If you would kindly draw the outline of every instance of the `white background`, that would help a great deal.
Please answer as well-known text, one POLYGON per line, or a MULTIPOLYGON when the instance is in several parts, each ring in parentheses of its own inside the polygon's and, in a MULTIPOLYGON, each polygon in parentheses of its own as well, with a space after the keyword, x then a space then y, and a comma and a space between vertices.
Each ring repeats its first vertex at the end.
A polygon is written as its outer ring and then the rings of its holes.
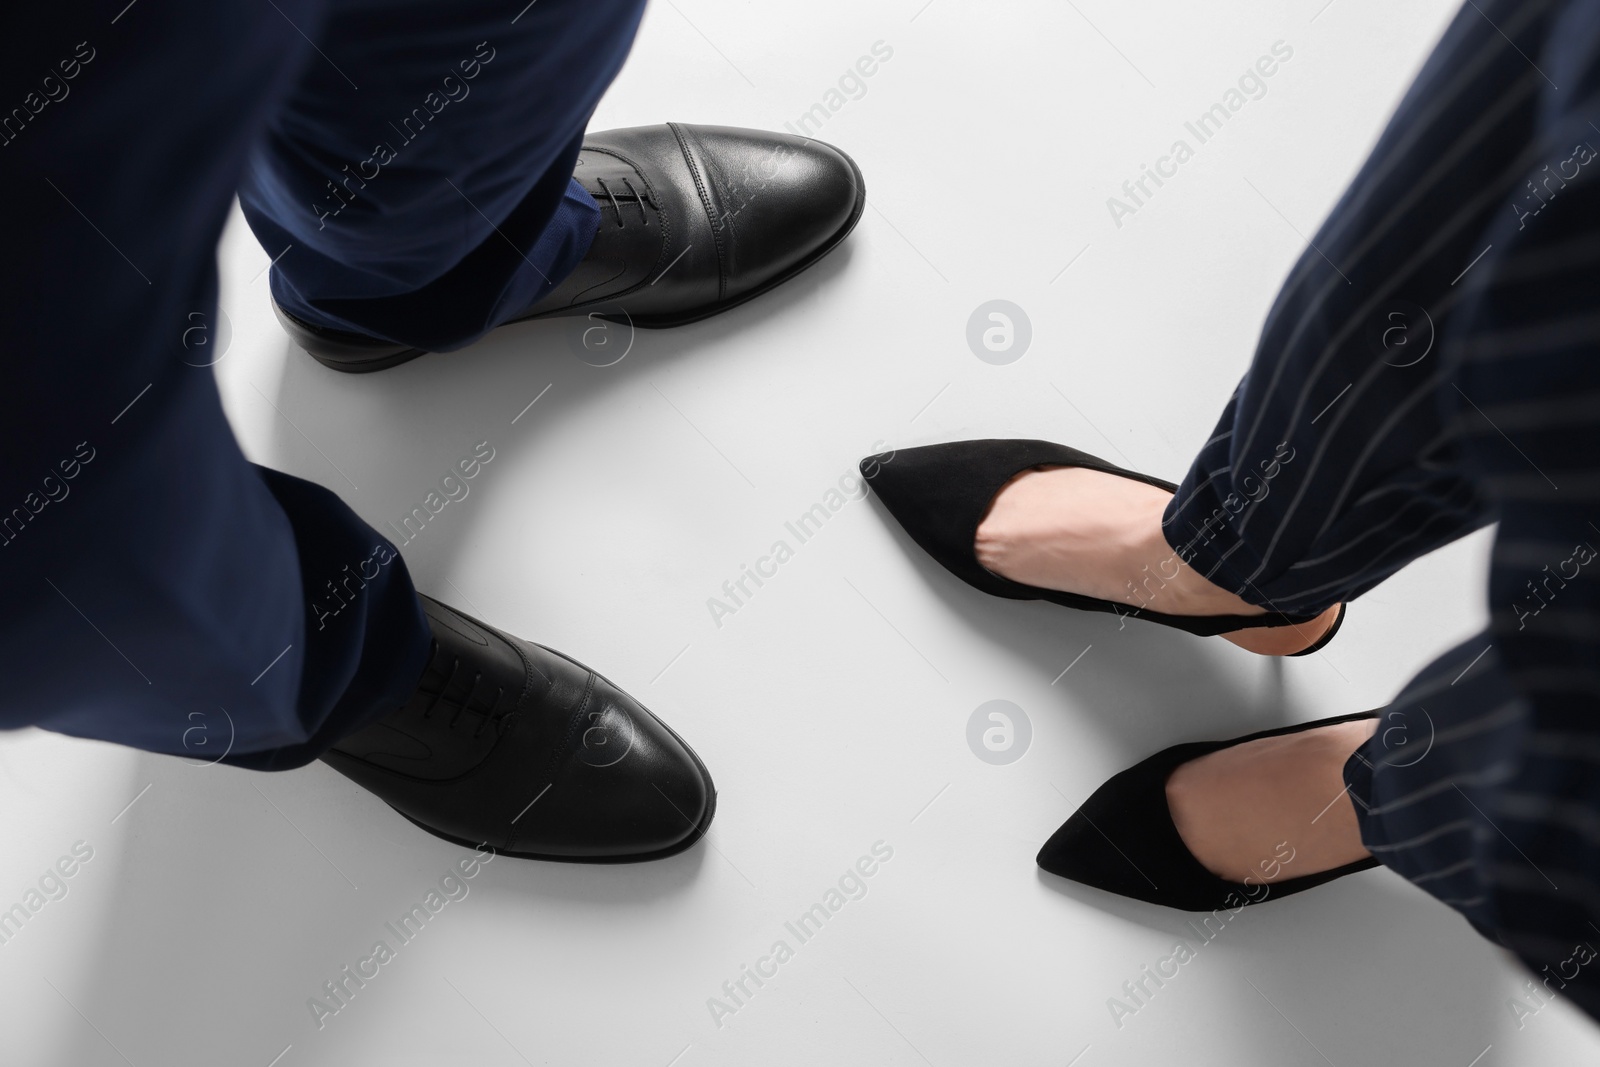
POLYGON ((471 350, 364 377, 330 373, 290 346, 269 313, 264 254, 236 214, 218 252, 233 340, 217 372, 229 414, 251 458, 327 484, 374 524, 401 517, 482 439, 498 456, 405 554, 421 589, 598 666, 672 723, 706 758, 721 792, 717 818, 705 843, 667 862, 607 869, 497 859, 320 1032, 305 1004, 464 852, 424 834, 324 765, 268 776, 26 731, 0 741, 0 905, 8 906, 78 839, 95 856, 0 954, 0 1060, 9 1065, 788 1065, 1504 1065, 1579 1062, 1600 1051, 1593 1026, 1560 1003, 1517 1026, 1507 1003, 1525 976, 1454 914, 1383 869, 1245 912, 1119 1029, 1106 1002, 1186 933, 1184 916, 1063 884, 1034 867, 1036 848, 1105 777, 1165 745, 1379 706, 1425 661, 1484 625, 1484 534, 1422 560, 1357 603, 1336 643, 1309 660, 1264 661, 1214 639, 982 597, 923 558, 872 499, 851 501, 720 629, 705 604, 880 441, 895 447, 972 436, 1050 437, 1176 481, 1244 368, 1275 289, 1359 163, 1454 9, 1449 0, 1160 4, 659 0, 594 128, 675 120, 776 128, 807 111, 880 39, 894 54, 817 134, 852 153, 866 173, 870 206, 846 246, 784 289, 709 322, 636 337, 625 360, 602 370, 571 355, 572 321, 508 327, 471 350), (1115 227, 1105 202, 1280 39, 1294 58, 1134 216, 1115 227), (842 873, 881 839, 894 859, 720 1029, 706 1006, 842 873), (1006 367, 979 362, 964 341, 968 315, 988 299, 1012 300, 1032 319, 1032 348, 1006 367), (1009 767, 981 763, 965 742, 968 715, 993 698, 1016 702, 1032 722, 1032 747, 1009 767))

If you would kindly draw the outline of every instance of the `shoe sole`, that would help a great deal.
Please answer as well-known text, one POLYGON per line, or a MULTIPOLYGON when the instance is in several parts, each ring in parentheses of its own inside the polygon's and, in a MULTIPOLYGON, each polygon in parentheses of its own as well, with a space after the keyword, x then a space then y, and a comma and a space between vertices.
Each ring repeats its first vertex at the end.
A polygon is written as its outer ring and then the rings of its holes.
POLYGON ((707 789, 709 799, 705 811, 686 838, 665 848, 649 852, 594 856, 578 856, 506 850, 465 839, 432 828, 391 805, 390 807, 412 824, 434 836, 467 848, 507 857, 570 863, 601 864, 613 864, 643 862, 667 858, 687 850, 705 836, 714 817, 717 806, 717 791, 708 770, 696 752, 666 723, 658 718, 658 722, 673 736, 691 757, 707 789))
MULTIPOLYGON (((679 313, 629 318, 625 316, 597 315, 601 319, 647 329, 666 329, 698 322, 741 305, 792 279, 819 261, 840 244, 853 230, 864 212, 865 200, 864 176, 853 158, 840 151, 850 165, 857 182, 858 194, 850 216, 837 233, 807 257, 749 292, 730 300, 679 313)), ((409 349, 364 360, 341 360, 322 356, 308 348, 304 350, 322 365, 344 373, 369 373, 391 368, 429 353, 421 349, 409 349)), ((297 330, 307 330, 306 325, 295 322, 273 300, 273 308, 285 330, 293 337, 297 330)), ((561 317, 554 314, 512 320, 503 325, 561 317)), ((838 150, 826 142, 816 142, 838 150)))

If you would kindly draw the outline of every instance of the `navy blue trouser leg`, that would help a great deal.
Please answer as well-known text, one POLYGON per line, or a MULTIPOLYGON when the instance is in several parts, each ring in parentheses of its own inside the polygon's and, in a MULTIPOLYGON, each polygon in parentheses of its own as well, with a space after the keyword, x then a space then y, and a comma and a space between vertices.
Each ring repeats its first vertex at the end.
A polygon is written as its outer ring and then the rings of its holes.
POLYGON ((1540 981, 1520 1010, 1529 1014, 1559 992, 1600 1017, 1600 557, 1600 315, 1600 128, 1600 8, 1584 2, 1514 2, 1466 4, 1421 72, 1364 166, 1291 274, 1268 317, 1254 363, 1166 513, 1168 542, 1200 571, 1253 603, 1307 613, 1356 597, 1417 556, 1489 522, 1497 522, 1488 589, 1490 629, 1427 666, 1384 711, 1377 733, 1344 767, 1364 842, 1374 855, 1521 956, 1540 981))
POLYGON ((402 123, 414 103, 431 111, 430 89, 461 96, 436 113, 413 147, 360 191, 385 198, 382 225, 349 205, 321 231, 254 203, 254 224, 306 242, 278 262, 285 279, 340 298, 373 299, 341 281, 334 256, 347 256, 352 275, 381 275, 381 258, 394 252, 396 280, 423 283, 411 302, 458 341, 526 279, 556 221, 546 272, 581 254, 573 227, 559 228, 568 177, 558 172, 633 33, 638 6, 584 5, 544 2, 523 15, 450 5, 326 3, 297 0, 246 6, 115 1, 19 10, 1 44, 0 118, 0 182, 9 214, 0 259, 0 331, 7 366, 0 400, 0 728, 30 725, 140 748, 275 770, 311 761, 338 737, 397 706, 416 686, 429 635, 402 559, 329 490, 248 463, 226 423, 211 370, 194 364, 194 324, 211 320, 217 294, 213 252, 235 190, 248 172, 251 196, 313 196, 309 170, 360 161, 332 155, 375 135, 341 126, 381 112, 402 123), (566 101, 572 129, 521 125, 529 110, 507 102, 513 88, 537 102, 566 101), (439 208, 412 167, 453 182, 474 205, 454 214, 439 208), (312 608, 335 590, 350 605, 330 618, 312 608), (471 293, 448 288, 466 263, 480 285, 471 293), (519 248, 479 254, 497 228, 519 248), (468 59, 480 64, 471 82, 442 80, 468 59), (448 164, 423 138, 457 139, 448 164), (545 65, 533 43, 543 40, 559 59, 545 65), (437 306, 417 296, 444 280, 437 306), (487 61, 473 47, 486 39, 497 52, 487 61), (346 96, 321 95, 330 75, 346 96), (585 65, 573 50, 594 47, 585 65))
POLYGON ((272 276, 273 295, 288 312, 306 321, 438 352, 463 347, 524 310, 570 272, 587 251, 599 221, 598 206, 571 176, 587 120, 626 56, 643 10, 643 0, 542 0, 521 10, 497 0, 331 0, 314 56, 257 143, 239 193, 245 216, 276 264, 272 276))

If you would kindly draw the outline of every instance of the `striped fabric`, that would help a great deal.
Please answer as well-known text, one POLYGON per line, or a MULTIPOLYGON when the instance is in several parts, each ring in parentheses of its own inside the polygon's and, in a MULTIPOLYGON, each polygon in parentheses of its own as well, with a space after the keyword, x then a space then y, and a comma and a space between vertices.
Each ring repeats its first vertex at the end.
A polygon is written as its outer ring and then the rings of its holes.
POLYGON ((1344 768, 1367 846, 1381 861, 1465 916, 1479 931, 1518 953, 1546 989, 1600 1013, 1600 788, 1600 3, 1474 0, 1459 12, 1362 168, 1287 279, 1266 321, 1253 363, 1167 512, 1167 538, 1200 572, 1256 604, 1307 613, 1359 596, 1417 556, 1497 521, 1489 585, 1490 629, 1430 664, 1390 705, 1376 735, 1344 768))

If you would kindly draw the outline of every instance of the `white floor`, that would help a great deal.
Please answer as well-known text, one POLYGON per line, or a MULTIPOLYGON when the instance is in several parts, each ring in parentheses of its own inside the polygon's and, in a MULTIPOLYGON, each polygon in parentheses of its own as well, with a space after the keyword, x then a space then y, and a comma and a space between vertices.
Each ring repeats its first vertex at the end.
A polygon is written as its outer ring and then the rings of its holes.
POLYGON ((408 512, 476 442, 490 441, 496 459, 405 553, 422 589, 595 664, 648 703, 694 743, 717 777, 721 807, 706 843, 668 862, 613 869, 494 860, 320 1029, 307 1002, 370 950, 464 852, 423 834, 323 765, 267 777, 28 731, 0 741, 0 908, 20 899, 76 841, 93 856, 0 952, 0 1063, 30 1067, 412 1064, 850 1065, 1133 1064, 1499 1067, 1581 1061, 1600 1052, 1595 1027, 1564 1003, 1519 1020, 1510 1006, 1524 975, 1452 913, 1382 869, 1241 914, 1206 944, 1175 914, 1067 887, 1034 867, 1035 849, 1102 779, 1162 745, 1381 705, 1425 660, 1483 625, 1483 535, 1425 559, 1359 602, 1336 644, 1311 660, 1263 662, 1220 641, 981 597, 920 556, 873 499, 848 499, 804 545, 785 530, 877 448, 972 436, 1052 437, 1176 480, 1245 366, 1274 290, 1350 176, 1451 13, 1453 2, 1022 3, 664 0, 651 6, 633 57, 595 119, 597 128, 677 119, 774 128, 833 103, 818 135, 852 152, 868 177, 869 209, 845 248, 784 290, 708 323, 635 337, 620 363, 596 368, 572 354, 581 321, 510 327, 471 351, 361 378, 330 373, 290 347, 269 313, 263 252, 236 216, 219 253, 232 341, 216 370, 230 415, 251 457, 325 483, 377 525, 408 512), (1025 310, 1032 344, 1011 363, 982 361, 967 344, 968 317, 996 298, 1025 310), (1017 705, 1032 731, 1023 759, 995 766, 968 747, 968 719, 993 699, 1017 705), (1200 146, 1184 128, 1281 40, 1293 53, 1213 139, 1200 146), (893 854, 807 943, 785 929, 875 848, 893 854), (1119 227, 1105 202, 1181 137, 1195 153, 1119 227), (1108 1002, 1184 938, 1198 952, 1134 1014, 1115 1019, 1108 1002), (796 551, 736 612, 714 619, 707 602, 780 539, 796 551), (762 985, 742 976, 781 939, 794 951, 762 985), (881 61, 872 76, 827 95, 875 44, 881 61))

